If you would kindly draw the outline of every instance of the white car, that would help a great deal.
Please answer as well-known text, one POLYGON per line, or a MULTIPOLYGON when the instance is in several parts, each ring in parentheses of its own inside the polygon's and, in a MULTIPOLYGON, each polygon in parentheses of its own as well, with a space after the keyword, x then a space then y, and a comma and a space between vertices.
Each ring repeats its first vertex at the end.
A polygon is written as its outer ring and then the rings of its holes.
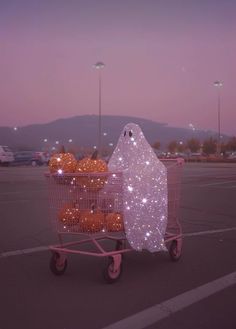
POLYGON ((14 161, 14 157, 13 153, 8 146, 1 146, 0 144, 0 165, 4 165, 7 166, 14 161))
POLYGON ((236 152, 232 152, 228 157, 228 159, 236 159, 236 152))

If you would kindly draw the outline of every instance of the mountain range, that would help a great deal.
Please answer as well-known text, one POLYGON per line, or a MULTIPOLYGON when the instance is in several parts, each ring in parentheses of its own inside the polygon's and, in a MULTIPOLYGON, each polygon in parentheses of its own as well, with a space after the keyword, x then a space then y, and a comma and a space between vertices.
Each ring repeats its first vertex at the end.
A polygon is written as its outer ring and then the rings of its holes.
MULTIPOLYGON (((84 115, 60 119, 44 124, 35 124, 19 127, 16 130, 11 127, 0 127, 0 145, 6 145, 10 147, 14 150, 21 149, 25 149, 43 150, 41 149, 56 147, 56 141, 66 146, 71 145, 78 147, 90 148, 97 144, 98 136, 98 116, 94 115, 84 115)), ((112 116, 104 115, 102 118, 102 143, 103 147, 111 147, 115 146, 122 130, 126 124, 132 122, 138 124, 141 128, 146 138, 151 145, 158 140, 161 145, 160 149, 164 149, 171 140, 184 141, 193 137, 203 140, 211 136, 216 137, 216 133, 211 131, 195 130, 184 128, 171 127, 164 123, 160 123, 145 119, 135 117, 123 116, 112 116)))

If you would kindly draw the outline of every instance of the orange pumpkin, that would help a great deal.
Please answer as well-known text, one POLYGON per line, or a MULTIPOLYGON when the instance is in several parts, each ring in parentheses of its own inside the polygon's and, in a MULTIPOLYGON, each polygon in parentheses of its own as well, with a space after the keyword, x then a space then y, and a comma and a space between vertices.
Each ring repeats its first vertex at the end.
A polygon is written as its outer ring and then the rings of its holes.
POLYGON ((98 209, 94 209, 94 207, 91 208, 93 209, 88 209, 81 211, 79 223, 80 227, 81 232, 94 233, 101 231, 103 231, 102 230, 104 226, 104 213, 102 212, 98 209))
POLYGON ((53 154, 49 162, 49 169, 51 173, 57 173, 61 174, 66 173, 72 173, 75 171, 77 163, 77 161, 74 156, 74 155, 70 153, 66 153, 63 147, 60 153, 53 154))
POLYGON ((59 221, 66 227, 71 227, 78 224, 79 222, 80 212, 78 208, 75 205, 71 204, 66 204, 60 211, 58 217, 59 221))
POLYGON ((107 231, 113 232, 124 231, 123 216, 122 214, 118 213, 108 213, 106 216, 105 220, 107 231))
POLYGON ((87 188, 101 189, 105 184, 107 180, 107 178, 103 176, 96 175, 96 173, 101 173, 108 172, 108 167, 105 161, 101 160, 103 159, 97 159, 98 153, 96 150, 91 157, 92 158, 85 158, 79 161, 78 162, 76 168, 76 172, 79 173, 83 174, 84 172, 85 175, 77 176, 77 180, 80 186, 87 188), (86 175, 89 173, 95 173, 90 176, 86 175))

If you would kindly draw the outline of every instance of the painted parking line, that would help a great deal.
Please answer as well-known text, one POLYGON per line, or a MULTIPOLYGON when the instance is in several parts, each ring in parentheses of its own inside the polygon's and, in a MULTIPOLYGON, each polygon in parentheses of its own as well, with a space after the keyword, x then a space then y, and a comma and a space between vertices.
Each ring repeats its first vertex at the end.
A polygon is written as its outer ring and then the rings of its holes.
POLYGON ((159 321, 166 318, 183 309, 208 297, 229 287, 236 284, 236 271, 225 276, 215 280, 179 295, 154 306, 146 309, 140 312, 115 323, 108 326, 102 329, 128 329, 132 328, 139 329, 143 329, 158 322, 159 321))
POLYGON ((217 182, 211 183, 201 184, 197 186, 201 187, 214 186, 220 185, 231 184, 231 183, 235 184, 236 182, 236 180, 232 180, 232 181, 217 182))
MULTIPOLYGON (((14 256, 24 255, 26 254, 30 254, 38 252, 47 251, 49 250, 49 246, 40 246, 38 247, 28 248, 24 249, 9 251, 0 253, 0 259, 3 258, 14 256)), ((221 229, 211 230, 188 233, 184 233, 182 238, 194 236, 199 236, 213 234, 222 233, 232 231, 236 231, 236 227, 230 227, 232 228, 221 229)))
POLYGON ((1 253, 0 254, 0 258, 5 258, 13 256, 18 256, 27 254, 31 254, 33 253, 45 251, 49 250, 49 247, 47 246, 40 246, 38 247, 30 248, 18 250, 9 251, 1 253))
POLYGON ((222 229, 218 229, 212 230, 202 231, 190 233, 184 233, 183 236, 184 237, 198 236, 212 234, 222 233, 232 231, 236 231, 236 227, 232 227, 230 228, 222 229))

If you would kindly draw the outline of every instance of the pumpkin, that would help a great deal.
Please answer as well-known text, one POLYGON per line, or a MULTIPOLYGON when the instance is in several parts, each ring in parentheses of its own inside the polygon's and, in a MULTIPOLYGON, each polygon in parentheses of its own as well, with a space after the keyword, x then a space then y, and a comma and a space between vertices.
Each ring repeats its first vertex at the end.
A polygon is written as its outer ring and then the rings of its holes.
POLYGON ((99 210, 92 207, 92 209, 86 209, 82 211, 81 212, 79 222, 80 227, 80 231, 90 233, 95 233, 101 231, 104 227, 104 213, 99 210))
POLYGON ((106 216, 105 220, 106 226, 107 231, 114 232, 123 231, 124 229, 123 219, 123 215, 119 213, 108 213, 106 216))
POLYGON ((58 215, 58 218, 61 223, 64 224, 65 227, 71 227, 78 224, 79 222, 80 212, 78 208, 74 205, 70 203, 68 204, 66 204, 60 211, 58 215))
POLYGON ((72 173, 75 171, 77 163, 77 161, 72 153, 66 153, 64 148, 63 146, 60 153, 58 153, 54 154, 50 159, 49 164, 49 169, 51 173, 57 173, 61 174, 66 173, 72 173))
POLYGON ((88 157, 85 158, 77 162, 76 171, 78 173, 85 174, 84 176, 82 175, 77 176, 77 181, 79 185, 85 188, 93 188, 96 190, 101 189, 105 184, 107 180, 107 177, 96 175, 96 173, 101 173, 108 172, 108 167, 105 161, 102 160, 97 158, 99 152, 95 151, 90 158, 88 157), (94 175, 86 175, 89 173, 94 173, 94 175))

